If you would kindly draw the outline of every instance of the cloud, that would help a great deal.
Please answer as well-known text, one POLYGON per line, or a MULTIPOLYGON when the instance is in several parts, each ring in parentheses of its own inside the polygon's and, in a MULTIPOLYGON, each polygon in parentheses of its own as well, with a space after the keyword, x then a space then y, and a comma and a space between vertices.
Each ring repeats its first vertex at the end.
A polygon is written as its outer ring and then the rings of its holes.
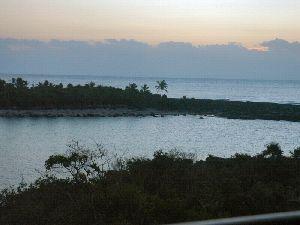
POLYGON ((285 40, 281 39, 277 39, 273 40, 264 42, 261 44, 263 47, 267 47, 269 51, 285 51, 288 53, 292 52, 296 52, 300 54, 300 42, 289 42, 285 40))
POLYGON ((50 74, 83 74, 107 76, 143 76, 186 77, 225 78, 258 79, 300 79, 300 42, 290 42, 279 39, 264 42, 256 49, 249 49, 238 43, 230 43, 222 45, 203 45, 195 46, 189 43, 181 42, 165 42, 154 46, 134 40, 120 40, 110 39, 99 42, 69 41, 55 40, 47 41, 10 39, 0 39, 0 72, 5 73, 50 74))

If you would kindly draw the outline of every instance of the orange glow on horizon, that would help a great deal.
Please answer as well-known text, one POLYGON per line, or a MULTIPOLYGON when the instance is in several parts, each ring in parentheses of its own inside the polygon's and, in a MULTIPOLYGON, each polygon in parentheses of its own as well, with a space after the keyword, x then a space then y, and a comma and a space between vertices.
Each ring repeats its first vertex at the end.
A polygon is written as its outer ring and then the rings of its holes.
POLYGON ((91 0, 87 1, 81 0, 68 1, 64 0, 11 0, 0 3, 0 38, 34 39, 45 40, 55 39, 68 40, 99 41, 106 39, 133 39, 155 45, 159 43, 171 41, 192 43, 193 45, 224 44, 231 42, 241 43, 247 47, 261 51, 259 44, 264 41, 273 39, 277 37, 290 41, 300 41, 300 24, 295 22, 300 20, 300 1, 292 0, 279 0, 275 2, 268 0, 204 0, 200 1, 196 0, 151 0, 130 0, 126 1, 120 0, 91 0))

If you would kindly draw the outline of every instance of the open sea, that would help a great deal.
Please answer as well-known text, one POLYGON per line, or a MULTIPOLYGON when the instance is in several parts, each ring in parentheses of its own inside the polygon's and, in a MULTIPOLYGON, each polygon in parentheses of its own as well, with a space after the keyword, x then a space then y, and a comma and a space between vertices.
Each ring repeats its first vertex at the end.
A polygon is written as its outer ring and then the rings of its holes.
MULTIPOLYGON (((146 84, 150 87, 151 91, 155 92, 156 81, 159 80, 165 79, 168 84, 168 96, 179 98, 183 96, 207 99, 223 99, 243 101, 266 102, 270 102, 296 104, 300 104, 300 81, 260 80, 247 80, 225 79, 184 78, 167 78, 123 77, 105 77, 82 75, 33 75, 21 75, 21 77, 33 84, 46 80, 56 83, 62 83, 65 85, 69 83, 76 84, 84 84, 92 81, 98 84, 124 88, 130 83, 135 83, 139 86, 146 84)), ((17 77, 17 75, 5 75, 1 74, 0 78, 10 81, 12 77, 17 77)))

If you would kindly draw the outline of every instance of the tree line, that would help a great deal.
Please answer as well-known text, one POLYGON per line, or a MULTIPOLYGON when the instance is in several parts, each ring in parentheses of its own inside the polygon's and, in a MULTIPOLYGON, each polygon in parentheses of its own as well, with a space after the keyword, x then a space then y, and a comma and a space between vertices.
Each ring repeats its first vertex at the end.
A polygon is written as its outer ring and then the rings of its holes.
MULTIPOLYGON (((3 108, 18 108, 22 109, 33 108, 47 109, 52 108, 89 108, 107 106, 107 105, 116 106, 144 107, 150 104, 157 105, 161 100, 162 96, 158 94, 152 94, 149 89, 149 85, 145 84, 139 89, 135 83, 130 84, 123 89, 119 88, 97 85, 93 81, 84 85, 75 85, 69 84, 65 86, 61 83, 59 84, 55 84, 48 81, 40 82, 36 85, 29 86, 27 81, 20 78, 12 78, 11 83, 0 79, 0 106, 3 108)), ((162 93, 167 91, 167 84, 164 79, 163 81, 157 81, 156 91, 162 93)))
POLYGON ((120 225, 138 225, 161 224, 226 217, 294 210, 300 210, 300 178, 299 174, 300 162, 300 148, 295 149, 290 155, 284 155, 278 143, 270 143, 263 152, 253 156, 239 153, 227 158, 210 155, 204 160, 197 160, 194 155, 175 151, 166 152, 160 151, 155 152, 152 158, 145 158, 137 157, 129 159, 119 158, 111 158, 106 150, 99 144, 93 149, 75 142, 69 146, 69 150, 64 154, 50 156, 45 163, 46 173, 35 182, 29 185, 23 183, 16 189, 7 189, 2 191, 0 195, 0 223, 4 225, 24 224, 41 225, 55 224, 60 225, 93 225, 97 224, 120 225))
POLYGON ((130 84, 123 89, 108 86, 96 85, 93 81, 84 85, 75 85, 69 84, 65 86, 62 84, 54 84, 48 81, 40 82, 36 85, 28 86, 28 82, 20 78, 13 78, 11 82, 6 82, 0 79, 0 105, 1 109, 59 109, 66 108, 70 109, 74 108, 79 109, 110 107, 123 107, 143 109, 150 108, 161 110, 177 111, 181 113, 199 114, 203 115, 208 114, 212 114, 221 117, 236 119, 254 119, 277 120, 283 120, 300 122, 300 105, 283 104, 260 102, 246 102, 188 98, 184 96, 181 98, 170 98, 166 96, 168 84, 165 80, 157 81, 156 89, 158 93, 151 93, 148 85, 146 84, 139 88, 135 83, 130 84))

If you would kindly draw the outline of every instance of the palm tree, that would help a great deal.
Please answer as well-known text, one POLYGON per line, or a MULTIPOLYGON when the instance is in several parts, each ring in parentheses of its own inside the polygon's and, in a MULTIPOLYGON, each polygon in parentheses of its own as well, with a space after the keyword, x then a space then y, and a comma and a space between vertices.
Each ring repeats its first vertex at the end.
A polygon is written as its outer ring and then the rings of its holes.
POLYGON ((136 91, 137 91, 137 85, 134 83, 129 83, 128 87, 127 85, 125 89, 127 90, 136 91))
POLYGON ((150 94, 151 93, 149 89, 149 86, 146 84, 145 84, 141 87, 140 91, 141 93, 146 94, 150 94))
POLYGON ((155 87, 157 90, 157 92, 165 92, 163 91, 168 92, 167 90, 168 86, 168 85, 165 80, 161 80, 163 81, 156 81, 157 85, 155 87))

